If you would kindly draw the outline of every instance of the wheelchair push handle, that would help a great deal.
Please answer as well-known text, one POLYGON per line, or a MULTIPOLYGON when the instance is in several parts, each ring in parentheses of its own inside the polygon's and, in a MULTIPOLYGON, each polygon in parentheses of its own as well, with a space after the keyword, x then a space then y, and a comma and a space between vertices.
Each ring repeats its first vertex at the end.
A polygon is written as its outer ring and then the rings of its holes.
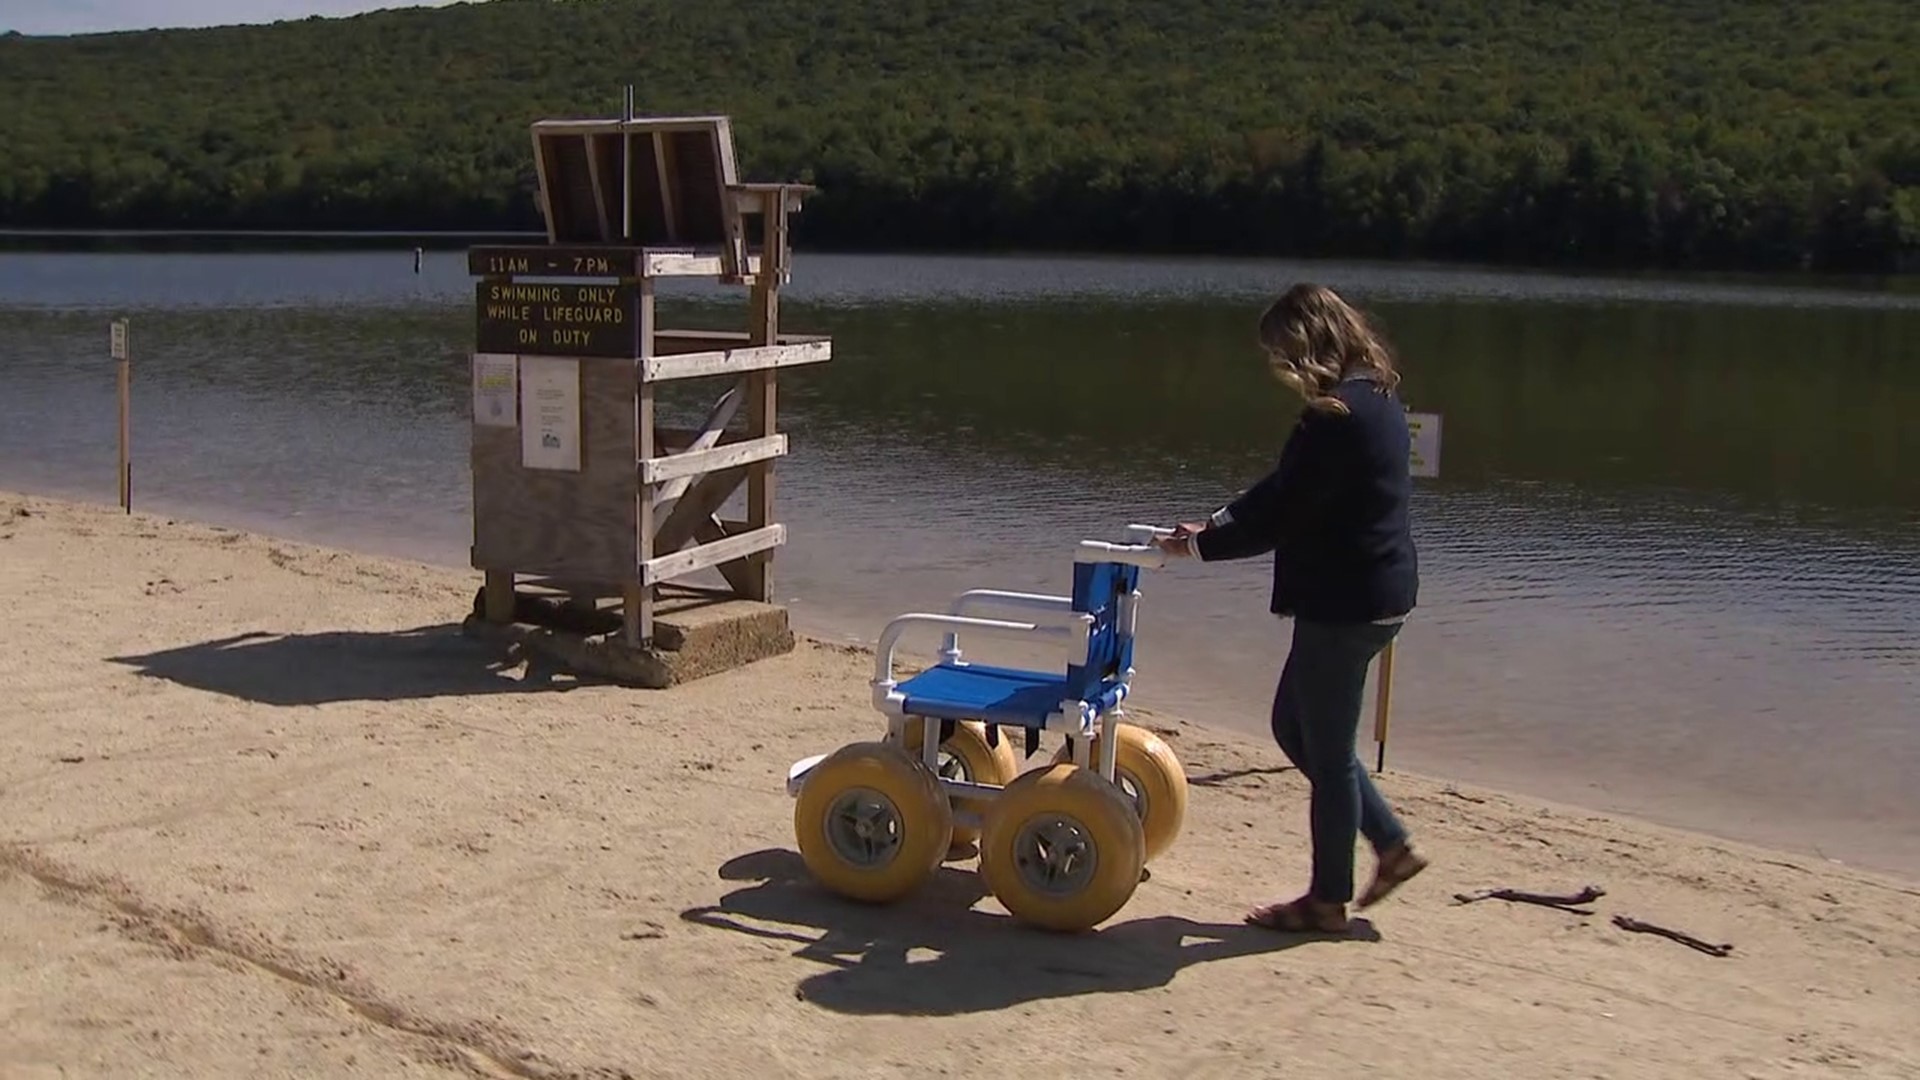
POLYGON ((1162 568, 1165 563, 1165 555, 1153 542, 1158 539, 1172 536, 1175 530, 1153 526, 1134 524, 1126 528, 1126 542, 1120 543, 1092 540, 1080 541, 1075 556, 1077 562, 1116 562, 1151 569, 1162 568))

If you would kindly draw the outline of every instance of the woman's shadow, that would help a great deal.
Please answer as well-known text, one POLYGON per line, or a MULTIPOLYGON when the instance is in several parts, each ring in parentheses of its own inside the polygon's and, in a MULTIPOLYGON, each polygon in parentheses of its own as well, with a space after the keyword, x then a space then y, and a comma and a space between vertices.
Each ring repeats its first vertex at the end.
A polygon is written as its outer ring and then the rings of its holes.
MULTIPOLYGON (((769 848, 730 860, 719 872, 724 880, 757 882, 723 896, 717 904, 683 911, 684 921, 800 945, 795 954, 833 968, 801 980, 796 996, 833 1011, 854 1014, 945 1015, 996 1010, 1041 999, 1142 990, 1166 985, 1183 968, 1202 962, 1273 953, 1311 942, 1336 943, 1331 939, 1283 934, 1246 925, 1202 923, 1171 915, 1111 923, 1086 934, 1062 935, 1027 929, 1005 915, 972 909, 986 893, 977 874, 944 866, 916 895, 893 905, 871 906, 843 900, 812 882, 797 852, 769 848)), ((1372 924, 1357 918, 1349 941, 1379 941, 1372 924)))

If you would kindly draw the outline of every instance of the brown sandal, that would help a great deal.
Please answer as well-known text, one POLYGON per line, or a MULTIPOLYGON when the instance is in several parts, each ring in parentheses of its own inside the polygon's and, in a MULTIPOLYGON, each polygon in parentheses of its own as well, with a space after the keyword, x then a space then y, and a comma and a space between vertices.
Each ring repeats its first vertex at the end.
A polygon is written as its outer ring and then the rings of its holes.
POLYGON ((1428 860, 1412 850, 1407 843, 1402 844, 1381 854, 1374 878, 1358 901, 1358 908, 1365 909, 1382 901, 1398 887, 1416 876, 1429 865, 1428 860))
POLYGON ((1350 930, 1350 924, 1342 905, 1321 904, 1305 896, 1289 902, 1267 905, 1250 911, 1244 918, 1248 924, 1280 932, 1302 934, 1347 934, 1350 930))

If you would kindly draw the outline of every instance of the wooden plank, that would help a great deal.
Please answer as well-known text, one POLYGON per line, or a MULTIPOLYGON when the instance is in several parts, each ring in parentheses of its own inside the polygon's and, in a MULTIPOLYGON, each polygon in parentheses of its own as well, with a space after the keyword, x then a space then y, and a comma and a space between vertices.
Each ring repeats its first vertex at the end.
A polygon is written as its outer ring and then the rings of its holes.
POLYGON ((740 349, 651 357, 641 365, 640 377, 644 383, 732 374, 764 372, 768 369, 823 362, 831 359, 832 347, 828 340, 798 344, 754 344, 740 349))
MULTIPOLYGON (((820 349, 820 360, 831 356, 830 346, 779 346, 771 343, 778 341, 780 269, 788 241, 785 211, 777 195, 769 194, 763 225, 763 260, 766 271, 755 276, 751 297, 749 332, 756 346, 771 349, 820 349)), ((777 426, 777 389, 773 369, 765 366, 748 375, 747 436, 754 439, 774 436, 777 426)), ((747 515, 751 535, 774 524, 775 475, 773 458, 752 465, 748 476, 747 515)), ((747 563, 745 598, 770 603, 774 600, 770 550, 762 550, 747 563)))
POLYGON ((599 228, 598 208, 593 203, 592 179, 589 175, 587 144, 582 136, 559 135, 537 139, 544 164, 542 190, 550 215, 549 241, 559 243, 588 244, 604 243, 608 238, 599 228))
MULTIPOLYGON (((716 568, 736 594, 745 596, 752 585, 746 560, 734 560, 720 563, 716 568)), ((698 524, 694 538, 697 543, 710 544, 744 532, 744 528, 729 528, 727 524, 716 517, 712 517, 698 524)))
POLYGON ((743 182, 732 185, 731 190, 758 195, 770 193, 797 193, 802 195, 816 193, 819 189, 814 185, 792 182, 743 182))
POLYGON ((780 199, 781 203, 788 212, 797 212, 801 210, 806 196, 817 193, 817 187, 801 184, 763 183, 743 183, 734 185, 729 189, 734 207, 740 212, 756 214, 762 212, 766 204, 766 197, 770 194, 780 199))
POLYGON ((709 472, 693 483, 656 531, 653 541, 653 554, 663 554, 677 551, 694 536, 700 523, 714 516, 746 478, 749 466, 709 472))
MULTIPOLYGON (((710 252, 682 251, 648 251, 643 255, 640 269, 644 277, 675 277, 679 276, 720 277, 724 269, 721 254, 710 252)), ((759 256, 750 256, 747 260, 747 274, 757 273, 759 256)))
POLYGON ((540 134, 540 126, 537 122, 530 131, 537 183, 537 201, 546 226, 547 239, 550 244, 557 242, 558 226, 549 195, 552 179, 549 175, 544 147, 540 134))
MULTIPOLYGON (((705 421, 701 431, 682 448, 680 452, 701 451, 717 446, 745 394, 744 385, 736 384, 718 399, 705 421)), ((669 483, 654 495, 655 506, 657 510, 681 498, 692 481, 688 478, 678 478, 669 483)), ((698 470, 703 473, 721 465, 698 470)))
POLYGON ((786 435, 777 435, 697 449, 651 459, 640 463, 641 482, 648 484, 660 483, 670 480, 693 477, 717 469, 736 467, 785 455, 788 448, 786 435))
POLYGON ((718 114, 689 114, 669 116, 636 117, 630 122, 617 118, 573 118, 536 120, 531 125, 534 134, 617 134, 624 130, 639 131, 671 131, 704 132, 716 130, 729 131, 729 117, 718 114))
POLYGON ((602 241, 613 238, 613 231, 601 175, 601 164, 599 158, 598 139, 589 135, 584 140, 589 178, 600 234, 602 241))
POLYGON ((738 167, 730 118, 722 118, 716 130, 720 162, 710 194, 712 208, 717 214, 722 226, 721 242, 723 249, 719 276, 723 282, 736 284, 751 272, 744 230, 740 215, 733 209, 727 194, 729 187, 738 182, 738 167))
POLYGON ((667 239, 669 243, 678 242, 680 230, 673 187, 674 179, 669 161, 669 142, 664 132, 655 129, 651 137, 653 146, 667 239))
MULTIPOLYGON (((764 194, 766 204, 763 211, 765 238, 763 248, 763 258, 766 262, 765 276, 771 278, 777 286, 786 284, 790 279, 789 207, 782 193, 771 191, 764 194)), ((777 334, 777 327, 768 333, 777 334)))
POLYGON ((642 580, 651 585, 769 550, 785 542, 785 526, 776 524, 650 560, 642 565, 642 580))
MULTIPOLYGON (((632 571, 622 575, 623 579, 623 631, 627 645, 636 647, 651 643, 653 636, 653 594, 642 571, 637 578, 632 571)), ((635 511, 637 562, 641 568, 656 554, 653 544, 656 521, 652 492, 643 487, 636 487, 631 495, 635 511)), ((636 447, 640 455, 649 456, 655 453, 655 408, 654 387, 643 384, 638 389, 636 397, 636 447)), ((644 364, 652 352, 655 322, 655 295, 652 281, 642 281, 640 289, 640 363, 644 364)))
MULTIPOLYGON (((655 334, 655 356, 670 356, 690 353, 724 351, 753 345, 752 334, 740 331, 697 330, 685 329, 660 329, 655 334)), ((774 344, 787 345, 822 343, 832 344, 829 335, 784 333, 778 336, 774 344)))

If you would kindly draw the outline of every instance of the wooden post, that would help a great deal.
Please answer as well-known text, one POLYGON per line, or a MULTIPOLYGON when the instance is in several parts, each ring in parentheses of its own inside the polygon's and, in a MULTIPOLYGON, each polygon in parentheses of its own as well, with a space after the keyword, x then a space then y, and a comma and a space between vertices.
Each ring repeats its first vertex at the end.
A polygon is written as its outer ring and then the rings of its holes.
POLYGON ((486 570, 484 577, 484 618, 489 622, 497 624, 511 623, 514 619, 515 605, 515 574, 511 571, 486 570))
MULTIPOLYGON (((763 236, 759 270, 753 280, 749 332, 752 345, 772 345, 778 341, 779 303, 778 291, 786 260, 787 232, 786 197, 784 192, 767 192, 762 199, 763 236)), ((760 438, 771 436, 777 429, 777 388, 772 368, 751 373, 747 380, 747 437, 760 438)), ((773 523, 774 463, 771 459, 753 464, 748 477, 747 519, 749 530, 765 528, 773 523)), ((744 579, 749 586, 745 599, 771 604, 774 597, 771 570, 771 550, 748 558, 744 579)))
MULTIPOLYGON (((642 483, 636 490, 636 517, 638 564, 629 570, 632 576, 623 583, 623 631, 625 644, 637 648, 651 643, 654 632, 654 589, 640 580, 640 567, 655 556, 656 515, 654 503, 655 485, 642 483)), ((655 414, 655 386, 652 381, 638 381, 636 400, 636 467, 639 459, 652 457, 656 453, 655 414)), ((636 377, 656 351, 655 284, 651 278, 643 278, 639 283, 638 359, 635 363, 636 377)))
POLYGON ((1374 734, 1377 745, 1376 772, 1383 770, 1384 766, 1390 714, 1396 641, 1389 641, 1379 656, 1379 672, 1376 687, 1375 729, 1374 734))
POLYGON ((124 512, 130 515, 132 492, 130 445, 131 430, 130 419, 130 394, 131 372, 128 322, 124 318, 112 322, 110 329, 110 353, 117 367, 118 428, 118 484, 120 501, 124 512))

